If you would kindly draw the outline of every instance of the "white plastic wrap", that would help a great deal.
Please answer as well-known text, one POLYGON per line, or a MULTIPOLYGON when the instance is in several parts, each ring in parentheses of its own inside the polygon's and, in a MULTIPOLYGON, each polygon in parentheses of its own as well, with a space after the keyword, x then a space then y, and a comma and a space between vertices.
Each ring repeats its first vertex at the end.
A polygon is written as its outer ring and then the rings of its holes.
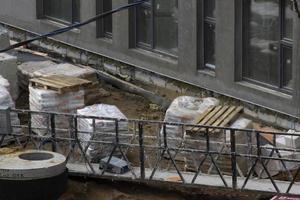
MULTIPOLYGON (((113 148, 113 145, 108 145, 93 143, 89 143, 90 140, 98 141, 115 142, 116 125, 114 120, 98 120, 100 119, 95 120, 95 130, 93 130, 93 120, 91 119, 79 118, 78 122, 79 138, 83 141, 87 142, 82 142, 84 148, 86 148, 88 144, 89 146, 87 150, 87 154, 90 160, 94 161, 98 161, 100 159, 104 157, 109 156, 113 148)), ((77 111, 77 114, 82 115, 113 118, 116 119, 127 119, 126 117, 116 106, 103 104, 97 104, 90 106, 86 107, 77 111)), ((118 131, 119 135, 120 143, 124 143, 129 142, 130 138, 128 134, 128 122, 118 122, 118 131)), ((120 152, 117 150, 114 154, 114 156, 120 156, 120 152)))
MULTIPOLYGON (((6 107, 15 108, 15 105, 12 99, 10 94, 7 90, 6 88, 1 85, 0 86, 0 106, 6 107)), ((10 116, 11 120, 11 125, 15 125, 16 126, 20 125, 20 121, 17 114, 12 112, 10 116)), ((13 128, 13 133, 18 134, 22 133, 21 132, 21 129, 19 128, 13 128)), ((1 122, 0 120, 0 123, 4 123, 5 122, 1 122)), ((2 127, 5 125, 1 126, 2 127)))
MULTIPOLYGON (((212 106, 216 106, 219 104, 219 100, 218 100, 214 98, 203 98, 205 99, 194 97, 186 96, 182 96, 177 98, 172 102, 172 103, 166 112, 165 118, 164 122, 166 122, 189 123, 191 123, 190 124, 194 122, 198 116, 205 112, 206 110, 212 106)), ((173 138, 181 138, 182 136, 182 130, 180 126, 176 126, 167 125, 166 130, 168 137, 173 138)), ((172 143, 171 141, 170 146, 175 146, 179 145, 176 143, 172 143)))
MULTIPOLYGON (((81 89, 75 92, 71 92, 60 94, 56 91, 40 89, 31 87, 28 88, 30 93, 29 98, 30 106, 30 110, 41 111, 57 112, 64 113, 76 113, 77 109, 84 107, 84 93, 81 89)), ((47 128, 49 125, 49 118, 45 115, 32 115, 32 127, 47 128)), ((56 128, 61 129, 67 129, 69 126, 69 122, 67 117, 60 116, 56 118, 55 122, 56 124, 56 128)), ((34 130, 37 134, 43 135, 47 134, 46 130, 34 130)))

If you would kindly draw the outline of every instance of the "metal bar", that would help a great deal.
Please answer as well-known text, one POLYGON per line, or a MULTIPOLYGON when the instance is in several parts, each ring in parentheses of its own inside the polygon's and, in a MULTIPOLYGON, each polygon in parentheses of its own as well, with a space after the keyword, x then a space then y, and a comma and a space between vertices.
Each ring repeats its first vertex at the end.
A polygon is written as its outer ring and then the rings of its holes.
POLYGON ((299 167, 296 173, 293 178, 293 179, 290 184, 286 192, 286 193, 290 193, 290 191, 295 182, 300 171, 300 167, 299 167))
POLYGON ((80 142, 78 138, 78 120, 76 116, 74 119, 74 134, 76 142, 85 160, 85 164, 86 162, 90 168, 95 175, 95 171, 93 167, 90 162, 86 156, 86 155, 80 142))
POLYGON ((141 123, 138 124, 139 136, 139 145, 140 149, 139 147, 140 152, 139 150, 140 158, 140 176, 143 181, 145 178, 145 156, 144 141, 143 128, 143 124, 141 123))
POLYGON ((236 154, 235 156, 236 152, 236 148, 235 131, 233 130, 232 129, 230 133, 231 143, 231 157, 232 173, 232 185, 233 189, 237 189, 237 165, 236 154))
POLYGON ((57 147, 55 139, 56 137, 55 122, 55 116, 56 115, 52 114, 51 113, 50 118, 51 133, 52 141, 52 151, 55 152, 57 151, 57 147))

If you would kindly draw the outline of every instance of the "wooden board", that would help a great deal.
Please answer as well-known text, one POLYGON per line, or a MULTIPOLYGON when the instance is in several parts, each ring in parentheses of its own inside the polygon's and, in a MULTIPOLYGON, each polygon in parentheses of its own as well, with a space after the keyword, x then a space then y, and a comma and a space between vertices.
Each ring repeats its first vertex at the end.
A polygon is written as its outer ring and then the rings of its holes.
POLYGON ((62 93, 73 91, 80 89, 82 87, 86 87, 92 84, 92 82, 87 80, 74 77, 64 76, 60 76, 54 75, 56 76, 52 76, 36 78, 30 80, 30 84, 32 87, 41 88, 48 90, 52 90, 62 93))
MULTIPOLYGON (((239 106, 240 107, 234 106, 217 106, 208 109, 201 115, 195 120, 195 124, 207 126, 215 126, 226 127, 230 122, 236 118, 238 114, 242 111, 243 107, 239 106)), ((195 127, 190 130, 191 133, 204 132, 206 128, 201 128, 195 127)), ((209 128, 209 133, 215 133, 221 131, 219 130, 214 130, 213 128, 209 128)))

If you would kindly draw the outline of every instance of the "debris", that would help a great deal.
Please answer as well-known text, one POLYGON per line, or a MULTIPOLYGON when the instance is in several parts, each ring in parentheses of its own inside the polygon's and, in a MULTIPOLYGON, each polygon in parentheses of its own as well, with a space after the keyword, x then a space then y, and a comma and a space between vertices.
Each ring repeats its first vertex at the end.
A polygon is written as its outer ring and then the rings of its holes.
POLYGON ((101 159, 99 167, 101 169, 105 169, 106 167, 107 172, 119 174, 123 174, 128 172, 129 171, 130 171, 129 167, 126 161, 113 156, 108 164, 107 163, 109 159, 109 157, 104 157, 106 158, 101 159))
POLYGON ((152 110, 160 110, 160 106, 156 104, 149 104, 149 108, 152 110))
MULTIPOLYGON (((95 128, 93 131, 93 120, 90 118, 79 118, 78 123, 78 134, 79 138, 83 141, 83 147, 87 150, 87 154, 92 161, 98 161, 103 158, 109 155, 113 149, 113 145, 109 144, 109 145, 102 144, 90 142, 91 140, 98 141, 103 141, 107 142, 114 143, 116 139, 116 125, 115 120, 106 120, 96 119, 94 123, 95 123, 95 128)), ((77 111, 77 114, 81 115, 101 117, 111 118, 118 119, 127 119, 126 117, 116 106, 104 104, 98 104, 86 107, 77 111)), ((128 134, 128 121, 118 122, 118 127, 119 139, 120 143, 125 143, 129 141, 130 137, 128 134)), ((121 156, 118 148, 113 155, 116 156, 121 156)))

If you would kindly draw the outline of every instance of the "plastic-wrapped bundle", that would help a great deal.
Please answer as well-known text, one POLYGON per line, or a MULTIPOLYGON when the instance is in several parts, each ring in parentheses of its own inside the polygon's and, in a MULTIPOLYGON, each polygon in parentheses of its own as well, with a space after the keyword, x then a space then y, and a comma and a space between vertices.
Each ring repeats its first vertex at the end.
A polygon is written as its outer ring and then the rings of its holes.
POLYGON ((7 91, 10 91, 10 85, 7 79, 3 78, 0 74, 0 85, 7 89, 7 91))
MULTIPOLYGON (((218 100, 214 98, 203 98, 205 99, 194 97, 186 96, 182 96, 177 98, 172 102, 172 103, 166 112, 165 118, 164 122, 168 122, 187 123, 192 124, 196 119, 199 115, 203 114, 206 110, 212 106, 216 106, 219 104, 219 100, 218 100)), ((182 138, 182 128, 179 126, 166 125, 166 130, 168 138, 182 138)), ((173 142, 172 139, 169 143, 169 146, 173 146, 173 147, 178 145, 178 142, 173 142)))
MULTIPOLYGON (((84 107, 84 91, 82 90, 75 91, 62 94, 52 90, 47 90, 29 87, 30 96, 29 97, 30 106, 30 110, 41 111, 57 112, 64 113, 76 113, 76 110, 84 107)), ((45 128, 49 127, 49 117, 45 115, 32 115, 32 127, 45 128)), ((68 118, 63 116, 55 117, 55 122, 56 128, 61 129, 69 129, 69 122, 68 118)), ((36 128, 35 132, 41 135, 46 135, 48 131, 44 130, 37 130, 36 128)))
MULTIPOLYGON (((1 85, 0 86, 0 104, 1 106, 6 107, 15 108, 15 105, 12 99, 10 94, 7 90, 6 88, 1 85)), ((11 125, 16 126, 20 125, 20 121, 17 114, 13 112, 12 111, 10 115, 11 121, 11 125)), ((12 130, 14 134, 19 134, 21 133, 21 129, 19 128, 13 128, 13 130, 12 130)), ((0 123, 5 123, 1 121, 0 121, 0 123)), ((2 127, 5 125, 1 126, 2 127)))
MULTIPOLYGON (((79 118, 78 121, 79 138, 82 142, 84 148, 87 148, 87 154, 92 161, 97 161, 102 158, 109 156, 113 148, 112 144, 106 145, 97 143, 87 142, 91 140, 96 141, 114 142, 116 138, 116 125, 115 120, 102 120, 98 119, 94 120, 89 118, 79 118), (95 126, 95 129, 93 129, 93 122, 95 126)), ((117 119, 127 119, 126 117, 116 106, 103 104, 98 104, 86 107, 77 111, 77 114, 81 115, 101 117, 105 117, 117 119)), ((128 122, 127 121, 123 122, 118 122, 118 131, 119 135, 120 143, 125 143, 129 142, 130 138, 128 134, 128 122)), ((114 152, 114 156, 120 156, 120 152, 118 150, 114 152)))

